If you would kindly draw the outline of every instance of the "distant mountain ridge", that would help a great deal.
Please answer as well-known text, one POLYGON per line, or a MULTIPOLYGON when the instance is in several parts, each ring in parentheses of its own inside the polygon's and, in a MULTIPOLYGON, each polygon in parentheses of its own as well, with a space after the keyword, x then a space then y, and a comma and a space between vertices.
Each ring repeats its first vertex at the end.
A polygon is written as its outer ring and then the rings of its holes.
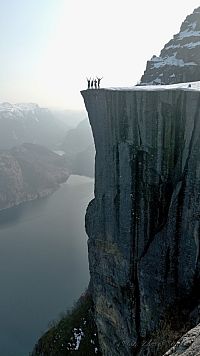
POLYGON ((14 146, 25 143, 25 142, 29 142, 46 146, 52 149, 56 149, 56 148, 60 143, 63 139, 68 127, 65 123, 55 117, 50 110, 43 108, 36 104, 32 103, 26 103, 12 104, 5 102, 0 104, 0 149, 8 149, 14 146))
POLYGON ((0 102, 0 150, 9 150, 14 147, 22 145, 26 143, 41 145, 55 151, 63 150, 65 153, 65 158, 66 164, 71 174, 78 174, 93 177, 94 175, 94 157, 95 153, 92 133, 87 119, 81 121, 83 113, 69 110, 56 110, 52 111, 46 108, 41 107, 37 104, 33 103, 22 103, 12 104, 8 102, 0 102), (69 123, 73 124, 74 128, 70 128, 69 123))
POLYGON ((0 112, 10 113, 14 113, 19 115, 22 117, 23 117, 25 112, 28 111, 34 113, 37 111, 43 110, 44 111, 48 110, 49 109, 41 108, 40 108, 38 104, 32 103, 22 103, 12 104, 8 102, 0 102, 0 112))
POLYGON ((143 76, 141 78, 141 85, 150 84, 173 84, 181 82, 200 81, 200 7, 197 7, 192 14, 186 17, 185 21, 181 24, 180 32, 173 37, 164 47, 161 51, 160 56, 153 56, 147 63, 146 69, 143 76))

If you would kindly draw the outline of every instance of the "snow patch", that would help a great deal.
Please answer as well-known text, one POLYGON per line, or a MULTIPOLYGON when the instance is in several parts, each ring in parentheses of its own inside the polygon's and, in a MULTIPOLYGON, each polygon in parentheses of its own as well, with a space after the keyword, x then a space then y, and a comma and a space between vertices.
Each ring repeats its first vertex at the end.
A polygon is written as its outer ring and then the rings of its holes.
POLYGON ((161 84, 162 82, 160 78, 157 78, 153 81, 157 84, 161 84))
POLYGON ((194 48, 198 46, 200 46, 200 41, 196 41, 198 42, 192 42, 185 45, 182 47, 188 47, 189 49, 194 48))
POLYGON ((22 103, 16 104, 12 104, 5 102, 1 102, 0 105, 0 118, 8 118, 12 120, 30 120, 30 119, 36 122, 39 122, 38 113, 43 110, 45 110, 46 109, 40 108, 37 104, 31 103, 25 103, 27 104, 22 103))
POLYGON ((186 29, 186 30, 179 33, 178 36, 179 40, 182 40, 183 38, 190 37, 196 37, 200 36, 200 31, 196 31, 188 29, 186 29))
POLYGON ((19 103, 15 104, 16 107, 22 110, 35 112, 35 110, 39 109, 39 106, 37 104, 33 103, 19 103))
POLYGON ((186 63, 182 60, 184 59, 178 59, 176 58, 177 52, 176 52, 171 56, 167 56, 163 58, 161 57, 153 57, 151 60, 153 68, 158 68, 156 69, 163 67, 167 65, 172 66, 177 66, 181 67, 195 65, 197 64, 193 62, 188 62, 186 63))
POLYGON ((78 329, 78 330, 75 328, 73 329, 74 333, 75 342, 76 342, 74 350, 78 350, 80 345, 81 340, 84 335, 84 334, 81 328, 78 329))
POLYGON ((199 46, 200 46, 200 41, 196 41, 198 42, 191 42, 183 45, 179 44, 175 45, 172 45, 165 47, 165 50, 173 49, 182 48, 187 48, 191 49, 196 47, 199 46))
POLYGON ((166 85, 149 85, 149 82, 147 85, 128 87, 119 87, 103 88, 100 90, 107 90, 126 91, 137 91, 146 90, 146 91, 173 90, 179 89, 186 90, 191 90, 200 91, 200 81, 195 81, 197 82, 191 82, 174 84, 166 85), (190 88, 189 86, 190 84, 190 88))
POLYGON ((172 45, 165 47, 165 50, 172 49, 180 48, 182 46, 179 44, 175 45, 172 45))

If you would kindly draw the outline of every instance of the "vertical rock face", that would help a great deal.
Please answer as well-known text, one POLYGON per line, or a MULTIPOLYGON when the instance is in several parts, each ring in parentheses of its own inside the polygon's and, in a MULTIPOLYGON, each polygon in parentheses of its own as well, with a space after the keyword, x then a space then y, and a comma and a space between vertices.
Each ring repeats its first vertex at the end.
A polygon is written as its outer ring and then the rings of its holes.
MULTIPOLYGON (((87 90, 82 92, 92 128, 96 148, 95 179, 95 198, 88 206, 86 217, 86 228, 89 239, 89 259, 91 278, 91 287, 95 305, 96 319, 101 347, 104 355, 148 355, 144 345, 171 312, 178 313, 175 307, 179 301, 195 298, 195 286, 199 281, 200 182, 200 92, 191 90, 171 89, 149 91, 145 90, 87 90)), ((160 352, 148 352, 154 356, 160 352)))
POLYGON ((180 82, 186 82, 200 80, 200 55, 199 57, 200 49, 200 7, 195 9, 193 13, 187 17, 181 26, 180 32, 173 37, 163 48, 159 56, 153 56, 149 62, 148 60, 146 69, 141 79, 141 84, 172 84, 180 82))

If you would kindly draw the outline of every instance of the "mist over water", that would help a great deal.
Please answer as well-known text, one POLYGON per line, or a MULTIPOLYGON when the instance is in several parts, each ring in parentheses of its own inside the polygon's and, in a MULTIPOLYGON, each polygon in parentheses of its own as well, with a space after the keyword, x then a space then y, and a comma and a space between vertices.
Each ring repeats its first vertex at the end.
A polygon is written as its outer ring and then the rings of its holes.
POLYGON ((87 251, 87 238, 84 228, 85 211, 89 201, 93 198, 93 180, 85 177, 72 176, 61 188, 48 198, 27 203, 15 208, 0 212, 0 283, 1 287, 0 300, 0 356, 25 356, 31 351, 37 339, 47 328, 50 321, 59 317, 60 313, 71 307, 88 285, 89 277, 87 251))

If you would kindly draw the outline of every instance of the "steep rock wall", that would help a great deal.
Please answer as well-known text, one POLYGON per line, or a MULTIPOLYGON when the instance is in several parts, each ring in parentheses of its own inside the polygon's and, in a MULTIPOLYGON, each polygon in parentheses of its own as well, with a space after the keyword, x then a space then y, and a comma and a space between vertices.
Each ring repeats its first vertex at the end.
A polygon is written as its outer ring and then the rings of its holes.
POLYGON ((89 237, 89 261, 91 277, 91 288, 95 304, 96 320, 101 348, 104 355, 158 355, 160 351, 152 351, 144 346, 171 312, 178 315, 177 301, 193 300, 197 297, 195 286, 199 281, 199 240, 200 216, 200 91, 175 89, 147 91, 143 90, 102 90, 87 90, 82 92, 92 129, 96 148, 95 177, 95 198, 88 206, 86 217, 86 230, 89 237))

